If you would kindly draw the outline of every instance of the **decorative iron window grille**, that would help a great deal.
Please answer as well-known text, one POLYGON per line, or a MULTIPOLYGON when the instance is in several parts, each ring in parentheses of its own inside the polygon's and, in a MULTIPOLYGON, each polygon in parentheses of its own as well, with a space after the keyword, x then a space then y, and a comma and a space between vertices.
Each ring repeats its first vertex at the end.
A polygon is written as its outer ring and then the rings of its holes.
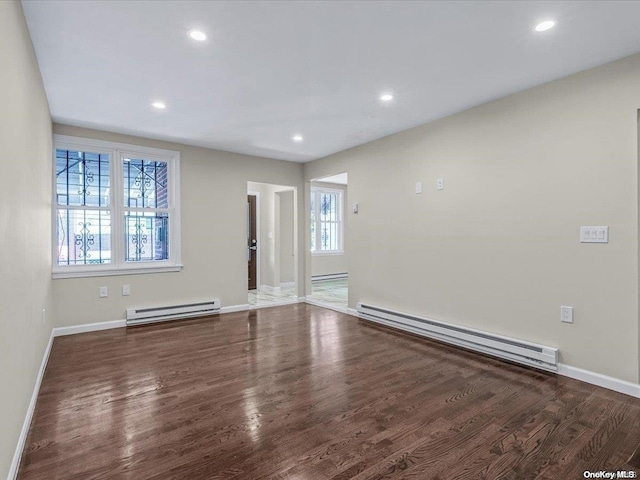
POLYGON ((111 238, 109 197, 110 185, 110 155, 72 150, 56 149, 56 205, 57 265, 73 265, 106 264, 111 262, 111 238))
POLYGON ((179 271, 179 222, 176 196, 179 188, 179 153, 162 150, 59 136, 53 136, 56 144, 54 161, 55 185, 54 212, 56 225, 54 243, 54 276, 70 276, 120 271, 136 273, 143 269, 163 268, 167 271, 179 271), (140 150, 141 156, 126 153, 140 150))
POLYGON ((137 209, 126 213, 125 218, 126 250, 125 261, 130 262, 165 260, 169 259, 168 216, 169 199, 168 184, 168 162, 150 161, 140 159, 124 158, 123 167, 124 189, 124 204, 126 208, 137 209))
POLYGON ((343 222, 342 217, 343 213, 343 202, 342 191, 337 190, 313 188, 311 191, 311 199, 310 204, 311 212, 311 251, 315 253, 338 253, 343 251, 343 222))

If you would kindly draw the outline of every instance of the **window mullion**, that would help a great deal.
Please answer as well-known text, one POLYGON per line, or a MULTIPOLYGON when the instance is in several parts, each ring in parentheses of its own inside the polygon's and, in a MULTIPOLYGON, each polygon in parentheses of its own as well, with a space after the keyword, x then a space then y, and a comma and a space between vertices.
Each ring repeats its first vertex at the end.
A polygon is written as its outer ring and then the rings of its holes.
POLYGON ((111 180, 113 185, 113 192, 111 196, 111 205, 113 213, 112 230, 112 236, 113 262, 115 267, 120 268, 125 265, 124 258, 124 241, 125 237, 124 232, 124 196, 123 171, 123 158, 120 150, 116 150, 113 161, 112 176, 111 180))

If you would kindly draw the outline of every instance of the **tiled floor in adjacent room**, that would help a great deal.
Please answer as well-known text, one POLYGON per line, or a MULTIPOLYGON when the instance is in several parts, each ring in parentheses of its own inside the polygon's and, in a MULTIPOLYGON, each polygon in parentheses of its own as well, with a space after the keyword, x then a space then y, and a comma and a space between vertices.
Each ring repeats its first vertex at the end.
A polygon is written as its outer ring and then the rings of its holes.
POLYGON ((348 278, 344 278, 325 280, 317 280, 312 282, 312 292, 311 299, 346 311, 348 304, 348 278))
MULTIPOLYGON (((312 294, 309 298, 317 302, 320 302, 330 307, 341 309, 346 311, 348 298, 348 278, 344 278, 327 280, 316 280, 312 282, 312 294)), ((262 290, 249 290, 248 295, 248 304, 258 306, 266 306, 294 302, 297 298, 294 286, 281 287, 280 292, 266 292, 262 290)))

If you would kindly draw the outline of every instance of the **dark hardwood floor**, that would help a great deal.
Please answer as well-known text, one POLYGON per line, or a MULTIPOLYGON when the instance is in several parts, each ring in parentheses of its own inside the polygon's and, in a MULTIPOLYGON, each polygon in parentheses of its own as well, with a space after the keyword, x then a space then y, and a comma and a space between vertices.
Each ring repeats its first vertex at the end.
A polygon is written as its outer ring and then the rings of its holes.
POLYGON ((584 470, 640 470, 628 463, 640 443, 640 400, 580 382, 510 364, 426 340, 379 328, 338 312, 304 304, 300 304, 173 323, 55 338, 19 473, 21 479, 343 479, 400 478, 427 479, 582 479, 584 470))

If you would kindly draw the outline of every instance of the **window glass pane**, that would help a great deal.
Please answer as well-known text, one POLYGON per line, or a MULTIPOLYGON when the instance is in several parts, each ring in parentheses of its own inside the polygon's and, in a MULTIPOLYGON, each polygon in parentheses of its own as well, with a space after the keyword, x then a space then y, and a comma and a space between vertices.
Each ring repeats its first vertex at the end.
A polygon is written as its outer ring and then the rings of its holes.
POLYGON ((337 198, 336 200, 337 195, 333 194, 321 193, 320 198, 320 220, 323 221, 334 220, 336 214, 337 198))
POLYGON ((126 244, 125 259, 128 262, 147 261, 168 260, 169 256, 169 240, 168 236, 169 216, 167 213, 150 212, 126 212, 125 217, 125 226, 126 244))
POLYGON ((72 150, 56 149, 56 196, 58 205, 73 206, 92 206, 105 207, 109 205, 110 177, 109 155, 103 154, 72 150))
POLYGON ((315 200, 317 193, 314 191, 311 192, 310 207, 310 213, 311 235, 311 251, 316 251, 316 227, 315 204, 315 200))
POLYGON ((125 207, 132 208, 169 208, 168 193, 168 166, 167 162, 150 161, 146 160, 125 158, 123 163, 124 183, 124 197, 125 207))
POLYGON ((339 202, 341 198, 340 194, 316 190, 312 191, 311 198, 311 251, 339 251, 341 247, 340 242, 340 231, 341 227, 340 210, 341 206, 339 202))
POLYGON ((57 235, 57 265, 73 265, 104 264, 111 263, 111 233, 110 212, 105 210, 62 209, 57 209, 56 229, 57 235))

